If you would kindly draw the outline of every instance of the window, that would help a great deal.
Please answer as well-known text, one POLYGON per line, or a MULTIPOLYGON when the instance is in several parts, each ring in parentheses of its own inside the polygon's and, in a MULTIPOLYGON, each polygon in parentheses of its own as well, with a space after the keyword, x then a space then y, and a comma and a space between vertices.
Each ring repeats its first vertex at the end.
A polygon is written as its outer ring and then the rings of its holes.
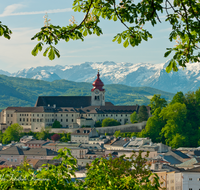
POLYGON ((27 117, 27 121, 28 123, 28 119, 27 117))
POLYGON ((73 113, 72 116, 73 118, 73 113))
POLYGON ((9 117, 9 114, 7 114, 7 117, 9 117))
POLYGON ((192 190, 192 188, 189 188, 189 190, 192 190))
POLYGON ((39 119, 37 119, 37 122, 39 122, 39 119))
POLYGON ((116 116, 117 118, 117 113, 116 116))
POLYGON ((52 122, 54 122, 54 119, 52 119, 52 122))
POLYGON ((22 121, 21 118, 18 120, 22 121))
POLYGON ((62 113, 61 116, 62 118, 62 113))
POLYGON ((8 161, 11 159, 7 158, 8 161))
POLYGON ((28 114, 27 115, 28 117, 28 114))
POLYGON ((95 96, 95 100, 99 100, 99 96, 95 96))
POLYGON ((20 115, 21 117, 21 114, 20 115))
POLYGON ((13 117, 13 114, 11 114, 11 117, 13 117))
POLYGON ((68 117, 68 114, 66 114, 66 117, 68 117))
POLYGON ((68 119, 66 119, 66 122, 68 122, 68 119))
POLYGON ((25 121, 25 118, 23 118, 23 121, 25 121))
POLYGON ((39 117, 39 114, 37 114, 37 117, 39 117))
POLYGON ((15 162, 17 162, 17 159, 15 159, 15 162))
POLYGON ((40 122, 43 122, 43 119, 40 119, 40 122))
POLYGON ((62 118, 61 121, 62 123, 62 118))
POLYGON ((190 181, 192 181, 192 178, 189 178, 190 181))
POLYGON ((72 121, 73 123, 73 118, 72 121))

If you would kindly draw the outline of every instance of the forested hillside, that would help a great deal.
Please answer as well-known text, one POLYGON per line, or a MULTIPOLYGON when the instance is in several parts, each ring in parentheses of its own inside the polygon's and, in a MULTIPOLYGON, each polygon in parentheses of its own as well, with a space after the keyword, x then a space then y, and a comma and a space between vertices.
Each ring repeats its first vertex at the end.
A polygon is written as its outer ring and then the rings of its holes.
MULTIPOLYGON (((38 96, 82 96, 90 96, 92 87, 93 87, 91 83, 79 82, 75 82, 64 80, 58 80, 50 82, 39 80, 21 78, 13 77, 8 77, 4 75, 0 75, 0 88, 1 86, 0 95, 0 110, 9 106, 34 106, 38 96)), ((142 105, 142 104, 146 105, 150 103, 150 100, 154 94, 159 94, 168 101, 172 99, 173 95, 172 93, 169 93, 152 88, 148 87, 130 87, 125 85, 115 84, 110 85, 105 85, 106 95, 106 101, 109 101, 116 105, 133 105, 137 104, 142 105)))

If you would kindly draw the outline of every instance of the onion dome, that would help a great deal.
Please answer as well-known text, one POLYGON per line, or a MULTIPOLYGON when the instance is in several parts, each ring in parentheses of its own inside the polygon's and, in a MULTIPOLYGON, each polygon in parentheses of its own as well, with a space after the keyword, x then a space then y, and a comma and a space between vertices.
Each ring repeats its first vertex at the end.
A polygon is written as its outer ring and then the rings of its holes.
POLYGON ((99 79, 100 75, 98 70, 97 78, 93 83, 92 85, 94 86, 92 90, 90 91, 95 91, 93 90, 98 89, 100 91, 104 91, 103 87, 104 85, 100 78, 99 79))

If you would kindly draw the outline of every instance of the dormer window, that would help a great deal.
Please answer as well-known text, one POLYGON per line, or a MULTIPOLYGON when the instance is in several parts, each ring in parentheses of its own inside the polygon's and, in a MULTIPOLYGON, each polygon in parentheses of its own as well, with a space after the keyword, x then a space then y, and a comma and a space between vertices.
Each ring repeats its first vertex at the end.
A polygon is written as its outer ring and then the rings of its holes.
POLYGON ((77 130, 77 133, 80 133, 80 130, 77 130))

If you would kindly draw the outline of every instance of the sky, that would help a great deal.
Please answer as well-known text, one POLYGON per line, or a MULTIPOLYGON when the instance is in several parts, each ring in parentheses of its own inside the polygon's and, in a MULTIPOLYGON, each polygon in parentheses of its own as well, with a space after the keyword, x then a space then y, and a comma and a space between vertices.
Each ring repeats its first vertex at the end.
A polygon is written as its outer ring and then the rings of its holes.
POLYGON ((16 72, 21 69, 40 66, 51 65, 51 66, 58 65, 65 65, 80 64, 86 62, 101 62, 108 61, 138 63, 154 63, 154 64, 166 62, 169 58, 163 58, 167 47, 172 47, 174 44, 168 40, 170 30, 170 26, 162 20, 162 22, 154 27, 147 25, 144 28, 149 30, 153 35, 153 39, 143 43, 136 47, 130 47, 124 48, 123 45, 116 42, 112 42, 113 37, 118 33, 126 29, 119 21, 115 22, 101 19, 100 25, 103 31, 103 35, 99 37, 94 35, 89 36, 85 38, 84 42, 81 41, 59 42, 56 48, 60 50, 61 57, 51 61, 47 57, 43 57, 41 52, 35 57, 31 55, 31 51, 38 42, 37 40, 30 40, 44 25, 44 20, 43 16, 48 12, 48 18, 51 19, 50 24, 64 26, 69 25, 69 20, 73 15, 77 22, 81 22, 84 16, 82 13, 77 13, 73 12, 72 7, 73 0, 25 0, 7 0, 5 1, 0 1, 0 21, 11 29, 13 33, 10 40, 0 37, 0 69, 11 73, 16 72))

